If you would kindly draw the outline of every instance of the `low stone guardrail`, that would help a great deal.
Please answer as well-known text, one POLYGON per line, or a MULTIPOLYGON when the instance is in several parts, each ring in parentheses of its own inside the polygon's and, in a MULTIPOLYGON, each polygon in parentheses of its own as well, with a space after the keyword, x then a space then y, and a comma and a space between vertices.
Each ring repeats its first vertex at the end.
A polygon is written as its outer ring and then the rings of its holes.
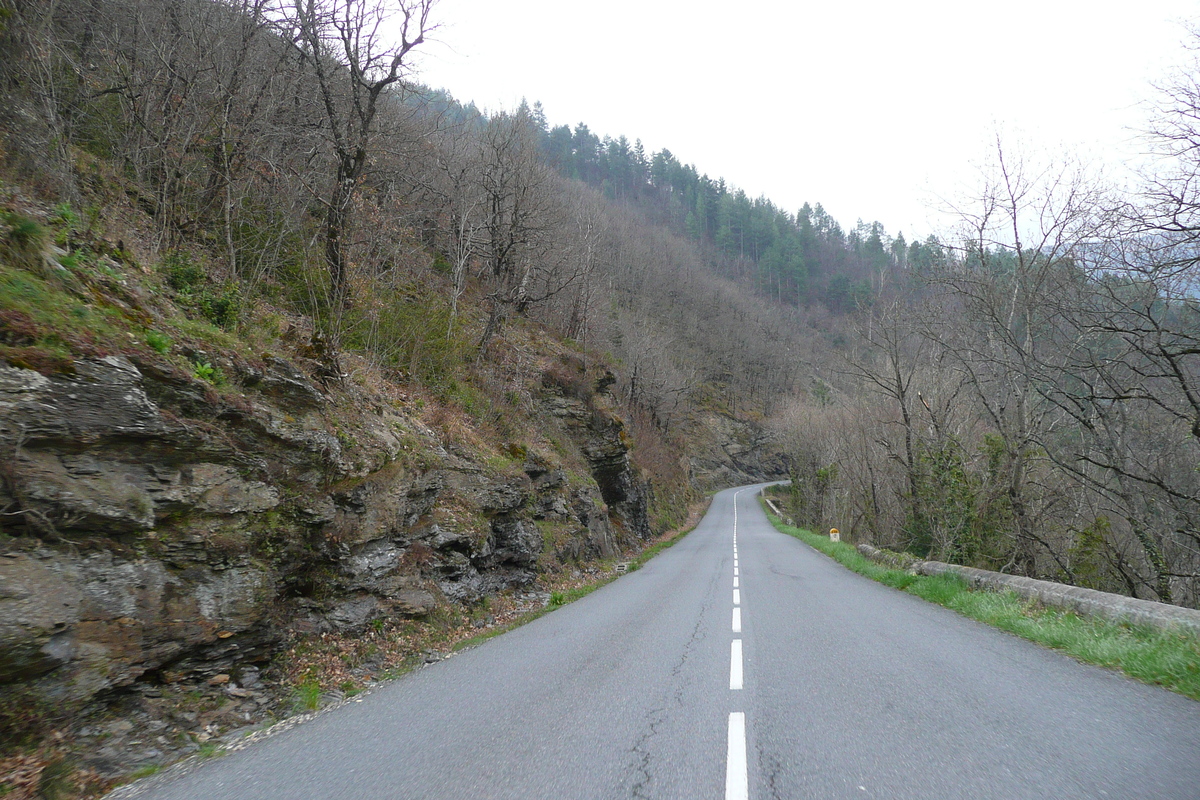
POLYGON ((930 576, 949 574, 957 575, 973 587, 997 591, 1013 591, 1023 598, 1036 601, 1046 606, 1074 612, 1082 616, 1103 618, 1114 622, 1148 626, 1164 631, 1181 630, 1200 637, 1200 611, 1162 603, 1052 582, 939 562, 915 560, 908 565, 900 564, 901 555, 879 550, 869 545, 861 544, 856 547, 864 556, 878 562, 930 576))
POLYGON ((881 550, 868 544, 860 544, 855 547, 860 553, 871 560, 896 569, 907 570, 913 570, 916 564, 921 563, 920 559, 907 553, 900 553, 888 550, 881 550))

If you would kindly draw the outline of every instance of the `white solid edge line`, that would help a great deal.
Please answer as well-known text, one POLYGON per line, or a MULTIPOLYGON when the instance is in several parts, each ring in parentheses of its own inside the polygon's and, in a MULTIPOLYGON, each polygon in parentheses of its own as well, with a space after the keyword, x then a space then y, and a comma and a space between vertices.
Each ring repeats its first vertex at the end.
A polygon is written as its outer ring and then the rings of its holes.
POLYGON ((726 800, 748 800, 748 778, 744 712, 731 712, 729 716, 728 735, 726 789, 725 796, 726 800))
POLYGON ((743 686, 743 672, 742 643, 742 639, 734 639, 731 643, 730 690, 742 690, 743 686))
POLYGON ((733 603, 735 606, 740 605, 740 589, 733 589, 733 603))
POLYGON ((741 608, 734 608, 732 614, 732 631, 735 633, 740 633, 742 629, 742 623, 741 608))

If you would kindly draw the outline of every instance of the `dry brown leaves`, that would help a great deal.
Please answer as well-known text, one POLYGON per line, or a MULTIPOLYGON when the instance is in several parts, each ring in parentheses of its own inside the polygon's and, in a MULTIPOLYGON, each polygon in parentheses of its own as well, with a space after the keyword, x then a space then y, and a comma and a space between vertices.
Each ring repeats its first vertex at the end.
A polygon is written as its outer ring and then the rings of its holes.
POLYGON ((91 770, 73 768, 66 753, 57 748, 40 748, 36 751, 0 758, 0 796, 7 800, 38 800, 45 797, 61 797, 84 798, 98 797, 111 786, 91 770))

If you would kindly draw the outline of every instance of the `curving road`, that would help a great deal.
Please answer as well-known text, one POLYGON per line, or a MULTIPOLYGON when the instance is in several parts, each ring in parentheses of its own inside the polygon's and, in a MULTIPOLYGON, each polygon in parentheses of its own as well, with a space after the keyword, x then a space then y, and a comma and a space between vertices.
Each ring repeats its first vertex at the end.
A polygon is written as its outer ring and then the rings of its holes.
POLYGON ((455 799, 568 800, 572 798, 1146 798, 1200 798, 1200 703, 1072 660, 853 574, 770 526, 755 501, 756 486, 720 492, 697 530, 639 570, 520 629, 391 683, 363 698, 247 749, 208 762, 174 780, 151 780, 130 794, 156 800, 455 799))

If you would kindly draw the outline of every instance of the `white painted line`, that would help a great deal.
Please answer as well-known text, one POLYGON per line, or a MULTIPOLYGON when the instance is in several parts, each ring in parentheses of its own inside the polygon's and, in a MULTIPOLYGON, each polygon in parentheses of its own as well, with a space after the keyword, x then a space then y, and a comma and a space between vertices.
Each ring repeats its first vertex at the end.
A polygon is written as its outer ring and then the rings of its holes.
POLYGON ((737 502, 738 494, 740 494, 740 490, 734 493, 733 498, 733 520, 732 533, 735 547, 736 549, 737 525, 737 502))
POLYGON ((734 566, 735 570, 738 566, 738 562, 739 563, 737 558, 735 558, 733 564, 734 562, 734 566))
POLYGON ((740 605, 740 589, 733 589, 733 603, 735 606, 740 605))
POLYGON ((743 686, 743 674, 742 643, 742 639, 734 639, 731 643, 730 690, 742 690, 743 686))
POLYGON ((733 587, 738 589, 739 585, 739 577, 735 576, 733 579, 733 587))
POLYGON ((739 572, 737 567, 735 567, 734 570, 734 575, 735 577, 739 575, 739 572))
POLYGON ((732 631, 735 633, 741 633, 742 628, 741 615, 741 608, 734 608, 732 614, 732 631))
POLYGON ((732 712, 729 717, 728 732, 727 767, 725 800, 748 800, 748 778, 744 712, 732 712))

